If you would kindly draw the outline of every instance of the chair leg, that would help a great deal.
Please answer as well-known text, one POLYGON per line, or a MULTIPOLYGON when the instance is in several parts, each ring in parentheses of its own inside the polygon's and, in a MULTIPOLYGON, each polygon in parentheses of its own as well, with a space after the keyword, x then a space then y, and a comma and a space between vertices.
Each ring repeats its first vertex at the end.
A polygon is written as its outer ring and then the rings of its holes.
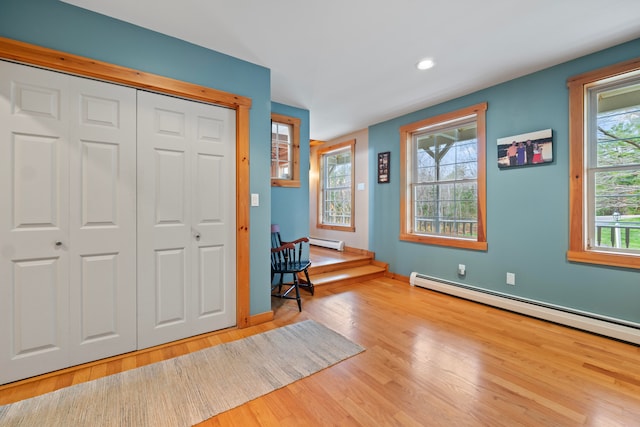
POLYGON ((293 281, 294 281, 293 285, 295 288, 297 304, 298 304, 299 312, 301 312, 301 300, 299 288, 299 284, 296 276, 294 273, 294 277, 293 281))
POLYGON ((314 286, 312 282, 310 280, 309 275, 307 270, 304 270, 304 272, 306 280, 307 285, 312 296, 314 295, 314 286))
POLYGON ((280 273, 280 278, 278 288, 278 294, 282 294, 282 289, 284 278, 284 274, 282 273, 280 273))

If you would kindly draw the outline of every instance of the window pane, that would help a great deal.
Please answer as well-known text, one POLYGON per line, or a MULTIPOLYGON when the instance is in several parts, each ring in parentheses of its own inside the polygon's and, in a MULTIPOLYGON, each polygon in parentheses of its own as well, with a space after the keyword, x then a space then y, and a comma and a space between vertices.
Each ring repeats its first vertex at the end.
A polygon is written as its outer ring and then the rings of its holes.
POLYGON ((428 131, 417 132, 413 136, 413 146, 415 150, 416 168, 416 185, 413 193, 414 233, 440 235, 467 238, 477 237, 477 173, 477 159, 478 155, 475 122, 466 122, 428 131))
POLYGON ((595 206, 596 216, 600 217, 605 216, 610 216, 617 212, 623 215, 640 215, 640 170, 633 171, 601 172, 595 173, 595 206))
POLYGON ((322 169, 323 179, 322 224, 326 225, 347 226, 351 226, 351 193, 352 177, 351 146, 347 148, 325 154, 322 155, 323 168, 322 169))
POLYGON ((414 232, 426 234, 438 234, 442 235, 473 238, 477 236, 477 183, 454 183, 450 184, 420 185, 415 187, 414 192, 414 232))
POLYGON ((282 179, 292 179, 290 172, 291 171, 292 155, 292 137, 293 126, 286 124, 276 122, 272 122, 272 137, 271 156, 272 160, 271 165, 271 178, 282 179))
POLYGON ((624 165, 640 165, 640 105, 625 110, 598 116, 597 121, 598 134, 597 135, 597 167, 624 165))
POLYGON ((588 116, 591 137, 587 141, 587 150, 590 154, 587 158, 587 170, 591 177, 586 206, 590 227, 589 233, 591 245, 609 251, 637 252, 640 247, 640 84, 637 77, 594 86, 589 90, 587 100, 590 112, 588 116))

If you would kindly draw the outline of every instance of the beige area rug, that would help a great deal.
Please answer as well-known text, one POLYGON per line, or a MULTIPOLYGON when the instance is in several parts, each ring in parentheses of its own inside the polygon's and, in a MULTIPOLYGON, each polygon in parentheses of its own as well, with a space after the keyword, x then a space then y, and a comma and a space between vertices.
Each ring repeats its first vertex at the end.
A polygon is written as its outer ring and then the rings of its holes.
POLYGON ((363 351, 363 348, 323 325, 310 320, 301 322, 168 360, 66 388, 47 394, 0 407, 0 426, 190 426, 312 374, 363 351))

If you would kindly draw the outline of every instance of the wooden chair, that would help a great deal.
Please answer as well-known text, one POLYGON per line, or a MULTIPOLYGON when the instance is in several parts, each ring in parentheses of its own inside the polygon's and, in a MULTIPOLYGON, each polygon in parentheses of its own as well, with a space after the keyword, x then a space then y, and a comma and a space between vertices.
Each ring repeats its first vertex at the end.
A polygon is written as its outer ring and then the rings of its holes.
POLYGON ((300 289, 301 287, 309 291, 313 296, 314 292, 314 287, 309 277, 308 269, 311 264, 310 260, 303 258, 303 244, 309 241, 306 237, 299 238, 290 242, 282 241, 280 234, 280 229, 278 224, 272 224, 271 229, 271 295, 276 297, 288 299, 296 299, 298 307, 301 312, 301 304, 300 289), (292 274, 292 282, 284 282, 284 278, 286 274, 292 274), (279 280, 274 282, 276 275, 280 275, 279 280), (289 295, 293 290, 296 295, 289 295))

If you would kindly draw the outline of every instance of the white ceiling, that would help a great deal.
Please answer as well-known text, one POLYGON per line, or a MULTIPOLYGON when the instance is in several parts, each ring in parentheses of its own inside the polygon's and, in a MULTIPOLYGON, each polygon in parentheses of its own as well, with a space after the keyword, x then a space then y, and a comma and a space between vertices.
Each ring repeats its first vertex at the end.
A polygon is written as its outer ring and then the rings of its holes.
POLYGON ((178 0, 63 0, 69 3, 159 32, 266 67, 271 70, 271 93, 273 101, 310 110, 311 139, 329 140, 397 116, 426 107, 624 42, 640 37, 640 0, 386 0, 178 0), (436 63, 435 69, 419 72, 414 65, 422 57, 432 57, 436 63))

